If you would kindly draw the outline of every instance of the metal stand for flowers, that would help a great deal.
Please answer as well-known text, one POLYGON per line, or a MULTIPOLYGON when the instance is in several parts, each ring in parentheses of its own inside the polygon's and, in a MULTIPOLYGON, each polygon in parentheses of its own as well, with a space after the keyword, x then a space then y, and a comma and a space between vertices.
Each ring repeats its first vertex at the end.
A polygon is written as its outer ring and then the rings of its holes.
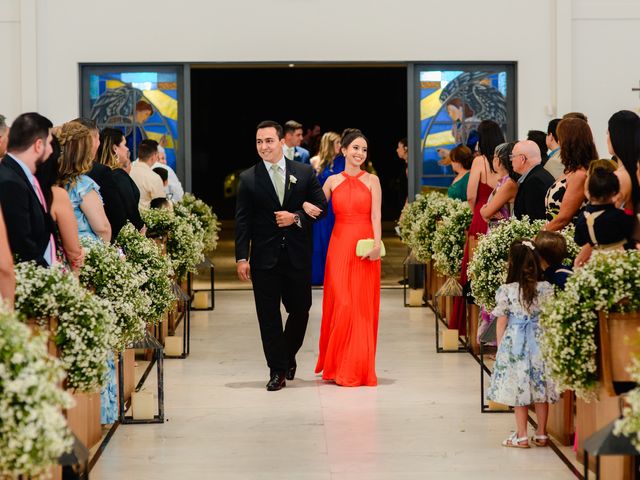
POLYGON ((73 446, 71 451, 60 456, 57 463, 62 467, 62 480, 89 480, 89 451, 83 443, 78 439, 76 435, 72 433, 73 437, 73 446))
POLYGON ((425 265, 415 259, 410 250, 409 249, 403 263, 403 279, 407 279, 403 283, 403 303, 404 307, 428 307, 429 305, 423 301, 423 296, 425 288, 425 265), (411 301, 411 293, 407 292, 422 290, 419 303, 411 301))
POLYGON ((119 382, 119 420, 121 424, 145 424, 164 423, 164 391, 163 368, 163 345, 146 330, 144 339, 135 343, 129 347, 133 349, 138 349, 153 350, 153 355, 150 362, 134 390, 134 392, 139 392, 142 388, 149 374, 155 365, 157 369, 157 388, 158 414, 150 419, 134 419, 133 416, 127 416, 126 413, 131 405, 131 400, 126 402, 124 390, 124 365, 122 352, 119 355, 119 366, 118 370, 119 382))
POLYGON ((637 450, 628 437, 614 434, 616 419, 600 430, 595 433, 584 442, 583 452, 584 454, 584 479, 588 480, 589 476, 589 455, 595 457, 595 476, 596 480, 601 479, 601 473, 600 456, 627 456, 632 457, 633 463, 632 471, 634 475, 633 478, 640 478, 640 456, 637 450))
POLYGON ((169 332, 172 336, 182 322, 183 329, 182 342, 183 343, 182 354, 178 355, 165 355, 165 358, 173 358, 184 359, 188 357, 190 353, 190 337, 191 303, 192 297, 188 294, 190 281, 187 281, 187 291, 184 291, 178 284, 174 283, 174 292, 176 296, 176 299, 181 308, 173 325, 173 330, 169 332))
POLYGON ((461 297, 462 293, 461 288, 459 292, 454 288, 450 288, 455 279, 450 278, 434 295, 431 305, 435 315, 435 330, 436 352, 439 353, 465 353, 468 351, 466 338, 459 335, 457 336, 458 346, 454 349, 448 349, 441 345, 440 338, 440 322, 444 326, 445 332, 449 330, 446 315, 442 315, 439 305, 440 305, 440 298, 450 298, 461 297))
POLYGON ((192 294, 193 299, 192 304, 195 299, 195 295, 199 292, 210 292, 210 298, 207 307, 204 308, 191 306, 191 311, 210 311, 215 309, 215 282, 214 278, 215 272, 215 265, 206 257, 205 260, 196 267, 198 272, 208 270, 210 277, 210 283, 209 288, 201 289, 197 289, 193 287, 193 278, 190 272, 188 276, 188 289, 192 294))

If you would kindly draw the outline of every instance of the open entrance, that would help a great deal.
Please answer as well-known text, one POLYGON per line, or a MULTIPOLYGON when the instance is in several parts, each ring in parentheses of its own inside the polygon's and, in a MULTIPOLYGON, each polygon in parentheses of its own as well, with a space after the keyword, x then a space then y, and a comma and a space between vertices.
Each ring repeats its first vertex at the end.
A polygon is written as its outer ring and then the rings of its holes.
POLYGON ((283 124, 289 120, 296 120, 306 127, 314 123, 320 125, 322 133, 329 131, 340 133, 347 127, 360 128, 369 139, 369 156, 381 181, 383 190, 383 219, 390 221, 397 219, 404 201, 403 194, 406 190, 405 165, 396 155, 397 141, 407 136, 407 76, 405 64, 380 66, 305 65, 259 66, 192 66, 191 75, 192 175, 192 188, 195 195, 214 205, 220 218, 226 220, 234 219, 235 197, 234 174, 255 164, 259 159, 255 146, 255 126, 262 120, 271 119, 283 124))

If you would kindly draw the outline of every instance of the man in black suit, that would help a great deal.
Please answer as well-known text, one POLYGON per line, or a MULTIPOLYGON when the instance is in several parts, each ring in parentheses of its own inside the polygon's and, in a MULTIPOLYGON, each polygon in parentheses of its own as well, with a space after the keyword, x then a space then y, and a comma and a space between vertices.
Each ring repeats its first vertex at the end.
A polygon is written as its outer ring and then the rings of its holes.
POLYGON ((545 197, 548 189, 554 182, 554 178, 541 164, 541 156, 540 149, 536 143, 530 140, 519 141, 514 147, 511 157, 514 171, 521 175, 518 181, 518 189, 514 204, 514 215, 519 219, 526 215, 532 220, 546 219, 546 212, 545 197))
POLYGON ((236 205, 236 250, 237 272, 240 279, 245 281, 252 280, 254 296, 264 351, 270 371, 270 379, 267 385, 269 391, 281 390, 286 384, 286 379, 293 380, 297 366, 295 356, 302 345, 308 320, 311 301, 312 218, 303 211, 303 203, 308 202, 324 213, 327 208, 327 201, 311 166, 287 160, 283 154, 283 129, 277 122, 266 121, 258 124, 256 136, 257 151, 262 160, 241 174, 236 205), (289 315, 283 332, 280 304, 281 299, 289 315))
POLYGON ((55 245, 53 239, 53 221, 49 214, 43 194, 35 175, 37 166, 47 160, 52 152, 52 136, 51 132, 52 122, 37 113, 26 113, 19 116, 13 123, 9 134, 7 154, 0 164, 0 203, 4 216, 11 249, 19 261, 33 261, 43 266, 49 266, 55 261, 55 245))

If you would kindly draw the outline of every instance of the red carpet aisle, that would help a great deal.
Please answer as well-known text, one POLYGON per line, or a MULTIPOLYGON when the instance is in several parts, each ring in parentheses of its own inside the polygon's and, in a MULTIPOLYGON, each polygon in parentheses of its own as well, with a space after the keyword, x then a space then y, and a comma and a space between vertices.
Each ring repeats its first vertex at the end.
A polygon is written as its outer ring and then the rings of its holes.
POLYGON ((477 365, 470 355, 434 354, 433 317, 426 308, 402 308, 402 290, 382 290, 377 370, 379 387, 341 388, 321 382, 312 374, 316 359, 322 291, 315 291, 307 340, 298 359, 299 377, 280 392, 267 392, 264 388, 267 378, 251 292, 218 292, 215 312, 193 312, 192 355, 186 360, 165 361, 166 409, 168 422, 162 425, 121 426, 92 472, 91 479, 108 480, 125 478, 186 480, 197 479, 385 480, 430 479, 568 479, 575 478, 550 449, 534 448, 527 450, 506 449, 500 446, 513 424, 513 415, 481 414, 478 406, 479 378, 477 365))

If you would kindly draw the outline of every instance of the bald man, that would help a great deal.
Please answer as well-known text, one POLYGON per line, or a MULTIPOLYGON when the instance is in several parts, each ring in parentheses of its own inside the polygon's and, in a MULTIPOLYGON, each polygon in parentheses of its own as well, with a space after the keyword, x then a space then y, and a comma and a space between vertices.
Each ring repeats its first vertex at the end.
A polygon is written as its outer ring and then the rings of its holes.
POLYGON ((514 147, 511 157, 514 171, 520 175, 518 182, 518 190, 514 204, 514 214, 519 219, 526 215, 532 220, 546 218, 546 210, 545 199, 548 189, 554 182, 554 178, 541 164, 541 154, 538 145, 531 140, 519 141, 514 147))

